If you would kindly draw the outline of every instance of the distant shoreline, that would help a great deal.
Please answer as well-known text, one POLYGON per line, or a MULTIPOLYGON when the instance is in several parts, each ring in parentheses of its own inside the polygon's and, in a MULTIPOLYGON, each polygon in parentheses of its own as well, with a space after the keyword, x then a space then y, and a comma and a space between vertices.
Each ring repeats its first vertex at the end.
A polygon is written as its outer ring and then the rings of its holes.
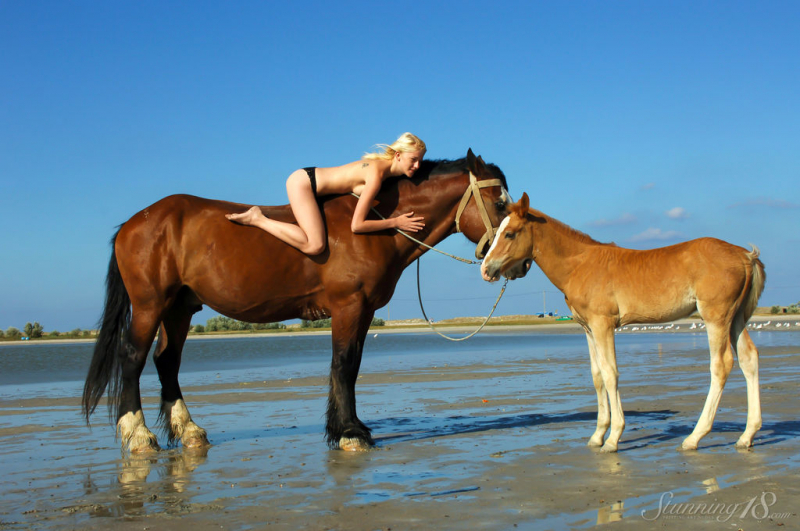
MULTIPOLYGON (((555 321, 554 317, 539 319, 534 316, 511 316, 489 322, 480 333, 532 332, 551 334, 577 334, 584 333, 582 327, 573 321, 555 321)), ((199 340, 235 338, 294 337, 313 335, 330 335, 330 329, 296 329, 288 328, 274 331, 231 331, 223 333, 208 332, 188 334, 187 341, 199 340)), ((702 323, 701 318, 687 318, 671 322, 646 325, 628 325, 628 329, 617 333, 686 333, 703 331, 696 326, 702 323), (663 329, 670 324, 674 324, 671 329, 663 329), (633 326, 637 326, 639 330, 629 330, 633 326), (691 329, 693 323, 695 328, 691 329)), ((763 331, 800 331, 800 314, 765 315, 753 315, 748 323, 769 324, 763 331)), ((422 319, 400 321, 390 321, 384 326, 370 327, 369 334, 435 333, 422 319)), ((456 318, 434 323, 436 329, 448 335, 471 333, 480 326, 481 318, 456 318)), ((0 346, 40 345, 49 343, 68 344, 94 343, 97 337, 87 338, 42 339, 19 341, 0 341, 0 346)))

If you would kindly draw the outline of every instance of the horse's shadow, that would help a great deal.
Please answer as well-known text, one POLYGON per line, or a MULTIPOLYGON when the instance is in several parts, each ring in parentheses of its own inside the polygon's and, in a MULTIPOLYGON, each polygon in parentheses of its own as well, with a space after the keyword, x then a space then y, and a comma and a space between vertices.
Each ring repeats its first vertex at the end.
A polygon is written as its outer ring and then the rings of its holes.
MULTIPOLYGON (((560 414, 537 414, 539 413, 494 417, 473 417, 460 415, 456 416, 427 418, 391 417, 371 422, 373 427, 385 430, 396 430, 407 425, 410 429, 397 433, 376 436, 378 445, 391 442, 417 441, 457 435, 521 428, 528 428, 552 424, 566 424, 580 422, 590 422, 596 420, 597 414, 593 412, 576 412, 560 414)), ((626 418, 642 418, 648 421, 663 421, 673 416, 678 412, 670 410, 654 410, 652 411, 625 411, 626 418)))

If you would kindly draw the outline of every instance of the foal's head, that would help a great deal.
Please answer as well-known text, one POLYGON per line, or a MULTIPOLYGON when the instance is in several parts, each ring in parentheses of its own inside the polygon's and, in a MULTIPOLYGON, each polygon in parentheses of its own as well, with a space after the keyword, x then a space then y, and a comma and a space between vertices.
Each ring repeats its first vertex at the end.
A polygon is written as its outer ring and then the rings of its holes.
POLYGON ((530 269, 533 261, 533 233, 530 229, 532 221, 529 217, 529 198, 525 192, 519 202, 508 205, 509 214, 501 223, 491 247, 484 259, 481 268, 481 274, 486 281, 496 281, 502 275, 509 279, 524 277, 530 269))

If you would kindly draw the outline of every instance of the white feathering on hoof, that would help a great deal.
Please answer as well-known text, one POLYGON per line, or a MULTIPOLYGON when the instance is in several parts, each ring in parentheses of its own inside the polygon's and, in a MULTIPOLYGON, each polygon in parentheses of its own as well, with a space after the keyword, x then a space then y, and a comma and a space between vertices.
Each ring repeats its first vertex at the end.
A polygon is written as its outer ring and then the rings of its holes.
POLYGON ((206 431, 193 422, 184 401, 179 399, 168 406, 169 416, 169 428, 171 431, 171 439, 176 440, 180 439, 185 447, 200 447, 209 445, 206 431))
POLYGON ((131 453, 155 452, 160 450, 156 436, 146 427, 143 412, 139 410, 135 413, 128 412, 118 421, 117 430, 121 438, 123 452, 127 446, 131 453))

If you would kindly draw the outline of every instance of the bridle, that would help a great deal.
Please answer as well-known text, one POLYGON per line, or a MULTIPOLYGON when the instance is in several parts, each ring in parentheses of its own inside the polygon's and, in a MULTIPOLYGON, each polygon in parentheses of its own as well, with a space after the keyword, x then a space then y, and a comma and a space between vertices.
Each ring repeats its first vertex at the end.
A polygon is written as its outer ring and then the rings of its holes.
POLYGON ((479 241, 476 248, 475 253, 476 258, 481 259, 486 255, 483 251, 487 243, 491 243, 495 237, 496 231, 489 218, 488 211, 483 198, 479 192, 483 188, 498 186, 503 187, 502 181, 496 178, 479 181, 471 171, 469 173, 470 184, 462 197, 457 211, 455 220, 456 226, 456 232, 461 232, 460 225, 460 218, 466 208, 470 198, 474 195, 477 208, 481 218, 485 226, 486 231, 479 241))
MULTIPOLYGON (((475 251, 475 258, 482 259, 485 253, 482 252, 487 242, 492 242, 496 232, 490 221, 485 203, 480 192, 482 188, 497 186, 503 187, 502 181, 498 178, 479 181, 471 171, 469 173, 470 185, 463 195, 456 214, 456 232, 460 232, 460 218, 469 201, 470 197, 474 196, 477 207, 486 229, 486 231, 479 241, 475 251)), ((490 313, 476 330, 463 338, 454 338, 441 333, 433 325, 432 320, 428 318, 423 306, 420 283, 420 262, 417 258, 417 285, 420 307, 426 322, 433 331, 442 337, 451 341, 461 341, 471 338, 483 328, 491 317, 505 291, 509 279, 506 279, 490 313)), ((400 229, 394 229, 399 233, 414 242, 429 249, 445 255, 468 264, 477 264, 481 263, 447 253, 418 240, 400 229)), ((387 219, 374 208, 370 209, 382 219, 387 219)), ((354 197, 359 198, 357 194, 350 192, 354 197)))

